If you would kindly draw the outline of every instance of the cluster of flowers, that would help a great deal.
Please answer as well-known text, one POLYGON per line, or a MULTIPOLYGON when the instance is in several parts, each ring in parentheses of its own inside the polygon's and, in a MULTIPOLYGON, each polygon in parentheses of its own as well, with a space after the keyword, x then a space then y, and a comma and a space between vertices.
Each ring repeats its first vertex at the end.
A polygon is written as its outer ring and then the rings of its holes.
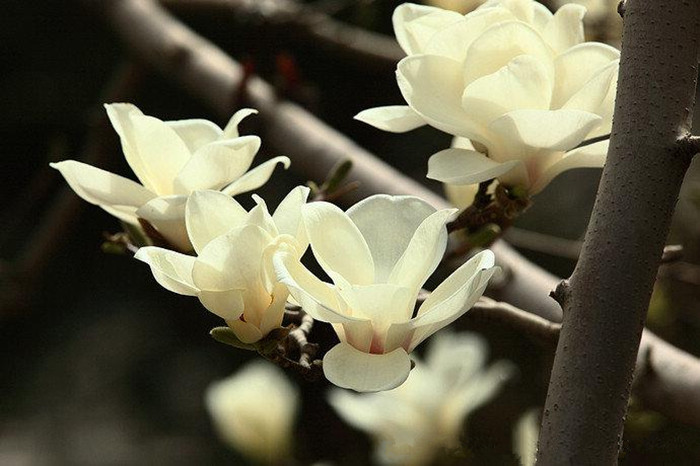
MULTIPOLYGON (((340 342, 323 356, 324 375, 335 385, 363 392, 390 390, 406 382, 413 364, 408 354, 430 335, 459 318, 479 299, 495 271, 493 254, 487 250, 477 254, 436 287, 416 311, 416 302, 424 283, 437 267, 447 246, 447 223, 457 209, 437 210, 417 197, 375 195, 344 211, 327 202, 308 202, 309 188, 295 187, 271 214, 264 200, 253 194, 255 206, 247 211, 232 196, 257 189, 270 179, 277 164, 289 167, 289 158, 277 157, 250 169, 261 142, 257 136, 239 136, 238 124, 255 110, 239 110, 223 129, 206 120, 163 121, 145 115, 131 104, 107 104, 107 114, 120 138, 125 158, 142 184, 75 161, 53 163, 77 194, 128 224, 148 223, 170 247, 145 246, 135 256, 149 265, 157 282, 174 293, 197 297, 206 309, 222 318, 241 342, 253 345, 281 326, 287 301, 298 304, 314 319, 332 324, 340 342), (300 261, 308 248, 332 283, 319 279, 300 261)), ((554 15, 534 0, 489 0, 467 15, 426 6, 403 4, 396 9, 393 19, 396 38, 407 55, 398 65, 397 82, 407 105, 374 108, 361 112, 356 118, 384 130, 402 133, 427 124, 455 136, 453 147, 434 154, 428 162, 428 177, 447 183, 457 195, 469 192, 474 184, 494 179, 529 196, 539 193, 557 174, 573 168, 603 166, 608 144, 602 137, 610 132, 619 57, 618 50, 600 43, 584 42, 582 20, 586 8, 566 3, 554 15)), ((440 410, 445 437, 454 440, 455 427, 466 413, 495 390, 466 390, 467 395, 444 394, 457 406, 419 406, 415 412, 391 408, 393 396, 427 403, 452 384, 440 384, 442 368, 426 369, 419 363, 407 385, 385 396, 363 400, 338 392, 330 400, 345 419, 368 431, 384 424, 401 425, 429 410, 440 410)), ((482 365, 471 362, 475 352, 452 341, 450 349, 434 350, 427 359, 441 359, 452 374, 466 373, 465 381, 482 365)), ((396 456, 400 445, 416 443, 414 428, 403 439, 381 439, 380 456, 396 456)), ((483 379, 490 388, 498 385, 503 375, 483 379)))

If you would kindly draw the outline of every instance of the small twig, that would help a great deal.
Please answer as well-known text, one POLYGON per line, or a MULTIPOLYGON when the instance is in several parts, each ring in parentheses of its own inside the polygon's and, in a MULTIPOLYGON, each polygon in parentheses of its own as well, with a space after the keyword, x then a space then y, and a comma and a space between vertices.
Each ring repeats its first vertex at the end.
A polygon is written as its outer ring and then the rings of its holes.
POLYGON ((508 231, 504 232, 504 239, 512 245, 516 247, 544 253, 553 256, 577 260, 582 246, 582 242, 577 240, 571 240, 525 229, 511 227, 508 231))
POLYGON ((683 256, 683 245, 669 245, 664 248, 661 260, 661 264, 669 264, 680 260, 683 256))
POLYGON ((571 150, 574 150, 580 148, 610 139, 610 133, 607 134, 588 139, 583 141, 578 145, 571 150))

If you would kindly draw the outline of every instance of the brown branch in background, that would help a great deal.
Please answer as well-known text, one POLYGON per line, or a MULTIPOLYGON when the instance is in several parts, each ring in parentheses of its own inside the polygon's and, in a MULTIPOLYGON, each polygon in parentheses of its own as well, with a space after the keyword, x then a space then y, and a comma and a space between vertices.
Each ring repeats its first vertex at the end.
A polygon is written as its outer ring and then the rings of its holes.
MULTIPOLYGON (((52 256, 70 237, 69 233, 85 204, 68 186, 63 185, 49 204, 34 230, 29 236, 22 250, 10 261, 3 263, 0 272, 0 315, 11 314, 27 308, 36 285, 52 256)), ((92 165, 103 166, 106 159, 114 150, 112 138, 113 131, 104 112, 95 113, 82 154, 81 160, 92 165)), ((102 101, 117 101, 128 100, 142 79, 142 67, 131 62, 120 67, 115 73, 103 93, 102 101)), ((44 171, 50 170, 55 180, 60 178, 55 171, 47 167, 39 168, 41 178, 44 171)), ((35 194, 44 194, 45 188, 39 185, 35 194)))
MULTIPOLYGON (((225 119, 233 112, 230 107, 242 76, 241 67, 214 45, 195 34, 150 0, 83 0, 107 18, 117 33, 141 61, 159 70, 165 76, 178 83, 225 119)), ((438 208, 448 207, 446 200, 376 158, 296 105, 277 101, 270 86, 258 78, 251 78, 248 98, 261 112, 264 142, 292 158, 291 169, 307 178, 323 179, 335 164, 349 158, 354 166, 347 178, 361 181, 360 187, 343 200, 352 202, 375 193, 408 194, 419 196, 438 208)), ((700 360, 664 342, 645 329, 640 354, 648 350, 664 356, 665 362, 655 367, 655 375, 664 387, 665 400, 639 389, 640 402, 670 417, 700 425, 700 360), (673 407, 682 405, 686 408, 681 413, 673 407), (684 372, 677 370, 682 360, 684 372)), ((556 302, 549 297, 549 292, 556 287, 559 279, 521 256, 503 241, 497 241, 492 247, 507 278, 500 287, 490 287, 490 295, 496 299, 533 312, 555 323, 561 321, 561 310, 556 302)), ((640 357, 637 363, 638 373, 643 373, 646 362, 640 357)))
POLYGON ((294 41, 312 44, 316 48, 320 48, 339 61, 352 63, 366 69, 374 69, 378 71, 391 71, 405 55, 394 39, 384 35, 375 33, 337 21, 323 12, 319 12, 312 7, 292 0, 164 0, 160 2, 178 15, 185 15, 192 11, 200 12, 205 11, 217 16, 228 15, 235 18, 241 26, 254 25, 269 31, 276 31, 284 33, 286 38, 294 41))

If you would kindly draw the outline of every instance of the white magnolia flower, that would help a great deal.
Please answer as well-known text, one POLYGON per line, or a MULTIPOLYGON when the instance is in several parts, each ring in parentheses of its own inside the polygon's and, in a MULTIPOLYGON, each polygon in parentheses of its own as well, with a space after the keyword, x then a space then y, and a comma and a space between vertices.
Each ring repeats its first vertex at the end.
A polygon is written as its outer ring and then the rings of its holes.
POLYGON ((299 394, 297 388, 289 382, 280 369, 270 363, 259 360, 251 363, 242 370, 228 378, 214 383, 208 388, 205 397, 206 406, 221 439, 251 459, 266 464, 278 464, 291 454, 293 427, 299 404, 299 394))
POLYGON ((474 334, 464 333, 457 334, 440 333, 432 340, 424 363, 419 360, 405 383, 399 387, 385 392, 369 394, 355 394, 339 389, 333 390, 329 397, 330 404, 347 423, 367 433, 374 438, 376 445, 375 456, 379 464, 392 465, 427 465, 442 449, 453 450, 459 448, 459 439, 465 419, 473 411, 493 398, 514 370, 514 365, 501 361, 485 369, 487 346, 483 339, 474 334))
POLYGON ((192 194, 186 204, 186 227, 197 257, 157 247, 141 247, 134 257, 149 264, 155 278, 163 287, 178 294, 196 296, 209 311, 223 318, 239 339, 245 343, 254 343, 281 325, 288 294, 286 286, 278 282, 271 268, 271 254, 281 245, 285 245, 285 251, 295 257, 301 257, 308 245, 300 210, 308 198, 309 188, 299 186, 290 192, 271 216, 262 198, 253 196, 257 204, 249 213, 229 196, 217 191, 198 191, 192 194))
POLYGON ((426 3, 432 6, 448 10, 456 11, 464 14, 473 10, 477 7, 484 3, 487 0, 428 0, 426 3))
POLYGON ((291 294, 314 319, 332 323, 341 343, 332 348, 322 360, 325 377, 336 385, 360 391, 374 391, 391 389, 403 383, 409 374, 411 363, 408 355, 416 346, 433 333, 451 323, 467 311, 482 294, 490 277, 495 271, 493 253, 484 250, 462 266, 433 291, 413 316, 417 296, 423 284, 441 261, 447 242, 446 221, 456 209, 436 210, 423 200, 409 196, 376 195, 359 202, 345 213, 331 203, 317 202, 305 205, 302 211, 312 250, 319 264, 332 280, 333 284, 322 282, 301 264, 296 254, 281 249, 273 259, 279 280, 288 286, 291 294))
POLYGON ((286 157, 276 157, 250 170, 251 163, 261 144, 258 136, 239 136, 238 125, 245 117, 258 111, 247 108, 236 112, 223 130, 210 121, 200 119, 165 121, 145 115, 132 104, 118 103, 105 106, 112 125, 120 138, 125 158, 142 185, 128 179, 74 160, 50 164, 59 170, 73 190, 86 201, 99 206, 121 220, 138 226, 138 217, 148 221, 174 246, 185 252, 192 249, 187 237, 184 220, 187 197, 192 191, 207 189, 218 190, 230 196, 256 189, 267 182, 278 162, 287 167, 291 161, 286 157))
POLYGON ((542 5, 532 0, 490 0, 476 10, 464 16, 452 11, 410 4, 401 5, 395 11, 393 19, 395 32, 399 43, 408 55, 398 64, 397 81, 408 106, 380 107, 363 111, 355 118, 387 131, 404 132, 426 124, 467 140, 463 148, 451 148, 432 155, 427 176, 450 184, 467 185, 495 178, 508 186, 518 186, 535 195, 558 174, 571 168, 602 166, 607 152, 607 141, 576 148, 582 141, 610 132, 617 75, 619 52, 608 45, 583 41, 582 19, 586 8, 573 4, 565 5, 553 15, 542 5))

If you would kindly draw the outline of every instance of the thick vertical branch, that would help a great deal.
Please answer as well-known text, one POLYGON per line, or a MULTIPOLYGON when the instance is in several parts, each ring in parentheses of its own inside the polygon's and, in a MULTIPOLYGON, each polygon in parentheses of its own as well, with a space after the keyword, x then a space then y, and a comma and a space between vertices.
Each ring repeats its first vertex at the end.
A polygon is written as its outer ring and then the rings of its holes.
POLYGON ((564 310, 564 319, 551 377, 540 438, 538 465, 608 465, 617 463, 634 366, 649 300, 680 186, 691 158, 684 145, 690 126, 696 86, 700 28, 700 5, 697 0, 627 0, 625 9, 623 43, 615 115, 609 153, 579 263, 563 293, 559 297, 564 310))

